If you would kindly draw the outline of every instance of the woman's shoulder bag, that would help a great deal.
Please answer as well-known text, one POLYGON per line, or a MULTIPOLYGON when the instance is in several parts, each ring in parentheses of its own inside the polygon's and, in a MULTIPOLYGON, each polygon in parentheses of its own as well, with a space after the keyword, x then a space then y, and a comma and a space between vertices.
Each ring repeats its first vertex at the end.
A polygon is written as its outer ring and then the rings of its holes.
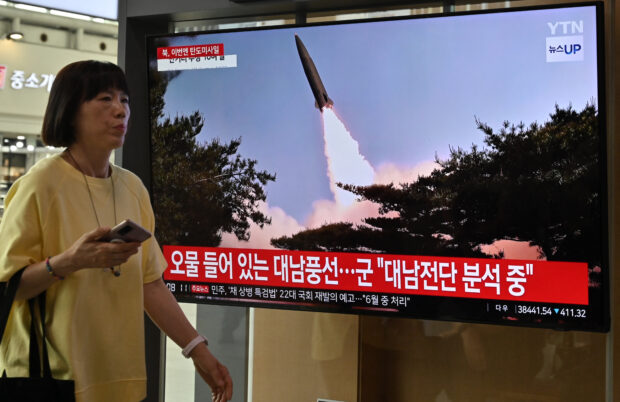
MULTIPOLYGON (((0 402, 38 402, 42 401, 59 402, 75 402, 74 385, 74 380, 61 380, 52 378, 47 347, 45 323, 45 291, 28 301, 31 318, 29 358, 29 377, 7 377, 4 370, 0 379, 0 402), (39 343, 36 328, 40 323, 41 328, 42 360, 39 351, 39 343), (36 303, 39 308, 39 321, 35 317, 36 303)), ((4 333, 15 296, 24 268, 13 275, 9 281, 0 283, 0 342, 10 342, 10 339, 3 339, 4 333)))

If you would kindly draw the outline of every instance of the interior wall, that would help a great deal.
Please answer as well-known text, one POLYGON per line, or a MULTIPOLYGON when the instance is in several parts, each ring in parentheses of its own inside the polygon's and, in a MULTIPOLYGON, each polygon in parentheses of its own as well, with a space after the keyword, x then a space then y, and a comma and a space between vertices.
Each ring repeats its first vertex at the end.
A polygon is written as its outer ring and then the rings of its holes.
POLYGON ((605 334, 572 331, 565 332, 543 329, 405 319, 383 319, 375 317, 360 317, 360 402, 392 401, 397 402, 418 402, 429 401, 462 402, 494 401, 499 402, 527 402, 531 401, 562 402, 605 401, 605 334))
POLYGON ((68 64, 79 60, 94 59, 112 62, 116 62, 116 55, 110 55, 89 53, 71 49, 65 49, 42 45, 17 42, 0 38, 0 63, 8 69, 4 89, 0 90, 0 131, 12 133, 39 134, 41 130, 42 120, 50 92, 44 87, 34 89, 30 88, 23 88, 17 91, 11 87, 11 74, 17 70, 23 71, 25 79, 35 72, 39 80, 43 81, 42 74, 49 74, 56 75, 61 68, 68 64))
POLYGON ((256 309, 254 320, 254 340, 252 362, 252 401, 315 401, 320 398, 335 401, 345 401, 352 402, 358 400, 358 340, 359 316, 349 315, 268 309, 256 309))

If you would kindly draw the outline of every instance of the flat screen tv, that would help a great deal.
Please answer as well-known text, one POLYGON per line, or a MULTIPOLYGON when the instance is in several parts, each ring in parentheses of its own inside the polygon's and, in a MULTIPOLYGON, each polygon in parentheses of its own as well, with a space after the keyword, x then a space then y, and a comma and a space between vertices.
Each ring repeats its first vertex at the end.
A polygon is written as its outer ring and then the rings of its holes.
POLYGON ((148 70, 151 116, 152 193, 157 225, 156 233, 169 265, 164 277, 179 301, 394 316, 605 332, 609 327, 607 201, 602 4, 589 3, 568 6, 253 29, 226 30, 150 37, 148 41, 148 70))

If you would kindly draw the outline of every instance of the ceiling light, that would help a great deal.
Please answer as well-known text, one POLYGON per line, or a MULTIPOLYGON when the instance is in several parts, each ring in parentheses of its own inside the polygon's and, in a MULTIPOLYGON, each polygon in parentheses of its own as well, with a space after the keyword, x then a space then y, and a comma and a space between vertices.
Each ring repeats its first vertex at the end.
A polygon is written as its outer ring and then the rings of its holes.
POLYGON ((88 21, 91 21, 92 18, 88 16, 80 14, 67 12, 53 9, 50 9, 50 14, 54 15, 59 16, 76 19, 88 21))
POLYGON ((7 38, 10 39, 15 40, 19 40, 23 39, 24 36, 23 33, 14 31, 16 32, 10 32, 7 34, 7 38))
POLYGON ((11 22, 11 27, 9 32, 8 32, 6 37, 9 39, 15 40, 19 40, 23 39, 24 35, 21 31, 21 23, 20 18, 14 18, 11 22))
POLYGON ((43 7, 39 7, 26 4, 21 4, 19 3, 14 5, 14 7, 20 9, 24 10, 37 12, 42 13, 47 13, 47 9, 43 7))

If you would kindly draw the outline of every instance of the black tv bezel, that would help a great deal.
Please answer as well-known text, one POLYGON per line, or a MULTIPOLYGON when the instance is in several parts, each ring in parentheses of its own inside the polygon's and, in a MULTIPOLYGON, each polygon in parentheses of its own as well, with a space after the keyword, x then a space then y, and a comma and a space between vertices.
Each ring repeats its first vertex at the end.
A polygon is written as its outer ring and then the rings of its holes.
MULTIPOLYGON (((458 12, 390 17, 355 19, 340 21, 327 21, 312 23, 299 23, 270 26, 231 28, 200 31, 146 35, 146 55, 147 99, 150 99, 148 92, 151 87, 151 61, 157 58, 154 54, 156 40, 164 38, 185 37, 193 37, 203 35, 259 31, 268 31, 285 29, 372 23, 377 22, 458 17, 472 15, 499 14, 527 11, 560 9, 586 7, 594 7, 596 15, 597 72, 598 92, 599 162, 601 177, 601 237, 604 241, 601 247, 602 304, 599 309, 600 322, 587 321, 587 326, 559 324, 558 320, 535 324, 529 321, 487 321, 480 319, 466 319, 454 318, 447 315, 429 317, 412 314, 398 314, 394 316, 401 317, 447 321, 478 323, 482 324, 565 330, 572 330, 594 332, 608 332, 610 328, 610 244, 611 237, 608 220, 610 215, 609 206, 610 185, 608 175, 609 148, 607 130, 606 73, 605 56, 604 3, 600 1, 543 5, 463 11, 458 12)), ((291 304, 274 306, 260 303, 248 302, 244 303, 208 302, 214 304, 307 311, 316 311, 355 314, 382 315, 382 313, 367 311, 352 311, 339 308, 310 307, 291 304)), ((193 297, 179 296, 175 295, 179 301, 201 303, 193 297)), ((460 298, 442 296, 441 299, 450 302, 464 300, 460 298)), ((152 152, 151 136, 149 124, 149 152, 152 152)))

